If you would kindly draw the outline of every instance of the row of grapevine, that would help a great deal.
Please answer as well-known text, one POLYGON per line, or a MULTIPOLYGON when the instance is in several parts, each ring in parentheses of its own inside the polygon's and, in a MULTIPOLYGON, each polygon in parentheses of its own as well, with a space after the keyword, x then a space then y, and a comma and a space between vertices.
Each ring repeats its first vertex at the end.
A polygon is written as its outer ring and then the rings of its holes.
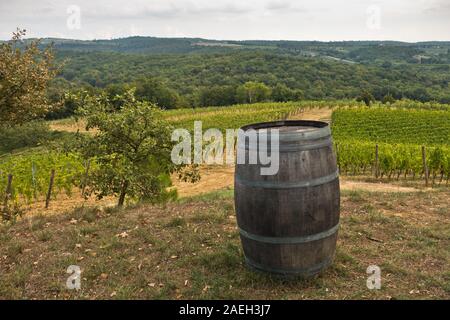
MULTIPOLYGON (((32 202, 46 195, 48 189, 51 172, 54 168, 55 173, 53 195, 63 192, 70 195, 74 186, 81 186, 86 172, 86 163, 74 154, 44 153, 46 154, 34 154, 11 157, 2 160, 0 164, 0 199, 4 199, 9 174, 13 175, 14 179, 12 192, 13 200, 32 202)), ((413 179, 423 177, 425 173, 420 145, 398 144, 378 144, 378 165, 376 161, 376 144, 369 142, 363 142, 356 140, 343 140, 336 142, 336 149, 338 157, 338 165, 342 175, 363 175, 374 174, 377 167, 379 178, 397 179, 409 177, 413 179)), ((440 183, 445 179, 447 184, 450 177, 450 147, 429 147, 427 151, 426 163, 431 179, 440 183)))
POLYGON ((46 195, 48 188, 52 169, 56 172, 53 183, 53 194, 56 195, 59 193, 64 192, 70 195, 75 185, 81 185, 82 174, 85 170, 84 162, 75 154, 63 154, 52 152, 47 152, 43 153, 34 153, 4 157, 0 158, 0 196, 3 200, 7 187, 8 175, 13 174, 12 194, 13 200, 23 200, 30 202, 46 195))
MULTIPOLYGON (((303 100, 305 101, 285 102, 272 102, 249 104, 234 105, 230 106, 212 107, 178 109, 166 110, 165 113, 168 118, 187 116, 193 116, 213 112, 232 112, 238 110, 247 110, 271 108, 280 108, 288 106, 293 106, 304 109, 311 108, 326 108, 330 107, 335 108, 358 108, 366 106, 364 102, 353 100, 327 100, 315 101, 303 100)), ((450 105, 446 104, 442 104, 435 102, 422 102, 405 99, 401 100, 398 100, 392 103, 388 103, 384 104, 380 102, 373 102, 370 107, 373 108, 387 107, 395 109, 420 110, 450 111, 450 105)))
POLYGON ((428 110, 445 111, 450 111, 450 104, 443 104, 436 102, 430 101, 432 102, 423 102, 406 99, 398 100, 392 103, 383 104, 380 102, 376 102, 371 105, 371 107, 384 107, 388 106, 392 108, 414 110, 412 109, 428 110))
POLYGON ((191 108, 167 110, 164 113, 168 119, 181 118, 186 116, 189 117, 193 117, 201 115, 216 113, 222 113, 249 112, 256 111, 273 110, 286 108, 290 109, 295 108, 314 108, 337 107, 353 106, 355 107, 364 105, 363 103, 352 100, 341 100, 337 101, 307 101, 285 102, 273 102, 249 104, 234 105, 230 106, 214 107, 191 108))
POLYGON ((421 144, 432 145, 450 145, 450 111, 411 110, 384 108, 359 108, 357 109, 341 109, 333 111, 332 120, 332 124, 333 134, 336 139, 347 139, 351 138, 376 142, 421 144))
MULTIPOLYGON (((377 144, 370 142, 364 142, 357 140, 338 140, 336 143, 336 148, 338 159, 338 165, 342 174, 349 175, 360 175, 375 174, 378 165, 378 176, 381 178, 401 178, 399 176, 417 178, 425 174, 422 152, 422 148, 420 145, 406 144, 377 144), (378 164, 376 161, 376 146, 378 146, 378 164)), ((448 181, 450 177, 450 147, 438 146, 427 148, 427 154, 425 162, 426 166, 433 181, 437 179, 441 182, 444 178, 448 181)))
POLYGON ((240 105, 228 107, 205 108, 200 111, 196 112, 192 109, 173 112, 167 112, 166 119, 176 128, 184 128, 189 130, 193 129, 194 121, 201 121, 204 130, 211 128, 217 128, 222 130, 229 129, 234 129, 250 123, 261 122, 283 119, 297 112, 303 108, 301 105, 294 103, 267 103, 263 104, 254 104, 251 108, 247 105, 240 105))

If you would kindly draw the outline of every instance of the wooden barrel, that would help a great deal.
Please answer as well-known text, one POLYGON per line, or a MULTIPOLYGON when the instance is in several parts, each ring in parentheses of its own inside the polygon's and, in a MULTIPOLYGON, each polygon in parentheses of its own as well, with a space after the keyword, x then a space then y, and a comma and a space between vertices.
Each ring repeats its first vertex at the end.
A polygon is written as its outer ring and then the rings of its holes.
MULTIPOLYGON (((327 123, 315 121, 280 121, 250 125, 241 128, 246 134, 254 130, 259 138, 262 132, 278 129, 279 135, 279 171, 274 175, 261 175, 261 167, 265 167, 259 161, 255 164, 237 164, 235 172, 235 207, 241 240, 247 264, 256 269, 274 274, 308 276, 316 274, 331 264, 334 256, 339 225, 340 203, 339 179, 335 153, 334 153, 330 127, 327 123)), ((249 139, 238 139, 238 152, 243 152, 248 160, 249 153, 255 152, 259 145, 250 145, 249 139)))

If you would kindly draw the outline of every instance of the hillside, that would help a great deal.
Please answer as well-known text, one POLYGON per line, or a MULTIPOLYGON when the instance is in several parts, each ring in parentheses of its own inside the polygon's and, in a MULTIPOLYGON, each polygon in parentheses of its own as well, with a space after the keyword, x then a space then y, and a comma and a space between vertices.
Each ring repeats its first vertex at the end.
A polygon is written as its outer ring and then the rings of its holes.
MULTIPOLYGON (((114 301, 127 317, 131 311, 119 306, 120 301, 140 300, 147 312, 162 313, 170 318, 245 318, 284 319, 279 313, 303 315, 309 306, 316 314, 336 309, 338 300, 450 300, 450 37, 450 1, 353 1, 237 0, 209 1, 205 0, 47 1, 0 1, 0 302, 11 300, 114 301), (311 300, 331 300, 334 308, 318 308, 311 300)), ((13 314, 21 311, 12 303, 13 314)))
MULTIPOLYGON (((164 205, 150 205, 142 198, 128 196, 125 209, 114 207, 122 197, 117 193, 93 194, 85 192, 86 184, 101 171, 97 152, 84 154, 71 147, 80 139, 89 137, 84 128, 87 117, 76 123, 73 118, 2 128, 0 147, 0 198, 9 201, 3 207, 0 226, 0 297, 82 299, 96 298, 141 299, 218 299, 231 298, 254 299, 374 299, 445 298, 449 296, 449 275, 445 268, 449 261, 448 240, 450 157, 448 141, 450 106, 446 104, 419 101, 446 101, 449 97, 449 65, 406 61, 427 48, 398 43, 352 43, 338 55, 329 44, 315 43, 303 44, 313 51, 306 53, 294 43, 281 44, 217 42, 198 40, 196 52, 187 50, 187 40, 155 41, 152 54, 139 39, 127 39, 135 42, 136 51, 121 51, 121 45, 113 42, 79 42, 83 46, 93 46, 93 50, 84 50, 69 41, 65 50, 56 49, 57 59, 64 64, 49 93, 56 96, 73 91, 85 90, 91 94, 104 94, 105 101, 117 102, 102 118, 115 118, 127 108, 114 98, 129 88, 136 87, 136 98, 128 108, 135 111, 135 105, 146 107, 145 101, 155 102, 164 109, 164 102, 175 102, 170 110, 153 109, 168 123, 165 127, 193 129, 195 121, 202 121, 203 130, 237 128, 250 123, 289 119, 314 119, 332 122, 333 144, 341 177, 341 215, 338 248, 334 264, 318 277, 309 280, 289 282, 251 271, 245 266, 236 224, 232 190, 234 167, 201 165, 197 169, 203 179, 193 184, 179 180, 175 171, 161 176, 164 190, 174 196, 164 205), (383 290, 369 291, 365 287, 367 265, 380 265, 383 273, 383 290), (65 286, 68 265, 80 266, 82 274, 81 291, 66 291, 65 286), (369 108, 364 101, 351 99, 362 94, 372 100, 369 108), (247 94, 254 91, 263 97, 257 103, 247 94), (203 108, 179 108, 199 105, 203 108), (350 51, 358 53, 349 58, 350 51), (175 188, 180 197, 175 199, 175 188)), ((68 97, 65 107, 72 113, 77 104, 68 97)), ((429 44, 439 57, 446 57, 437 47, 444 44, 429 44)), ((133 120, 131 128, 140 123, 133 120)))
POLYGON ((53 43, 57 50, 64 51, 93 52, 92 51, 153 54, 207 52, 229 51, 229 49, 252 49, 275 50, 279 52, 293 52, 307 56, 327 56, 364 63, 370 63, 387 61, 394 62, 406 62, 417 63, 419 54, 424 57, 423 62, 428 63, 449 63, 449 56, 450 42, 426 42, 410 43, 395 41, 345 41, 341 42, 299 41, 281 41, 248 40, 244 41, 222 40, 214 40, 198 38, 165 38, 137 36, 133 37, 105 40, 81 40, 46 38, 41 41, 43 45, 53 43))
MULTIPOLYGON (((389 95, 394 99, 407 98, 422 101, 438 101, 442 103, 450 103, 450 64, 421 64, 405 62, 387 65, 351 63, 334 58, 317 56, 306 56, 293 52, 283 52, 276 50, 243 50, 227 49, 227 52, 207 53, 200 51, 195 54, 139 54, 133 53, 57 51, 58 60, 65 63, 59 77, 53 86, 57 97, 63 89, 86 88, 90 90, 120 90, 124 86, 138 86, 143 83, 143 79, 157 79, 171 96, 179 101, 178 106, 228 105, 240 102, 237 92, 237 88, 250 80, 262 83, 271 88, 271 95, 267 99, 277 101, 357 98, 363 90, 368 90, 378 101, 389 95)), ((161 107, 171 108, 178 103, 161 102, 161 107)))
POLYGON ((77 40, 50 38, 43 39, 42 45, 53 44, 57 50, 66 51, 91 52, 97 51, 104 52, 139 53, 155 54, 176 53, 189 53, 199 51, 215 51, 212 49, 223 49, 227 47, 240 47, 236 45, 230 45, 226 42, 208 40, 197 38, 167 38, 145 37, 130 37, 126 38, 109 40, 77 40))
POLYGON ((140 206, 126 210, 80 208, 72 212, 51 217, 39 216, 30 217, 9 228, 0 227, 0 297, 12 299, 418 299, 448 299, 450 294, 448 266, 450 262, 449 241, 449 191, 403 193, 357 192, 344 192, 342 196, 341 223, 335 263, 318 277, 304 281, 286 281, 249 270, 245 265, 236 224, 232 191, 225 191, 185 200, 162 207, 140 206), (366 268, 374 263, 383 269, 383 290, 366 290, 366 268), (82 271, 81 290, 66 290, 65 285, 67 277, 66 270, 68 265, 79 265, 82 271))

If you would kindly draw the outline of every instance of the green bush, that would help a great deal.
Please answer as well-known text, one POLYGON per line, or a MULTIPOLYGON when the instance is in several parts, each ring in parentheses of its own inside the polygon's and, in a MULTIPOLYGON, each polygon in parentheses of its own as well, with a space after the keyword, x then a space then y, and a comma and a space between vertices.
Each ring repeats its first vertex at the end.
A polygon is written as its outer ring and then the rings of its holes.
POLYGON ((19 126, 9 127, 0 127, 0 153, 5 153, 13 151, 13 150, 28 147, 35 147, 42 143, 51 139, 53 135, 46 123, 39 121, 34 122, 30 122, 19 126))

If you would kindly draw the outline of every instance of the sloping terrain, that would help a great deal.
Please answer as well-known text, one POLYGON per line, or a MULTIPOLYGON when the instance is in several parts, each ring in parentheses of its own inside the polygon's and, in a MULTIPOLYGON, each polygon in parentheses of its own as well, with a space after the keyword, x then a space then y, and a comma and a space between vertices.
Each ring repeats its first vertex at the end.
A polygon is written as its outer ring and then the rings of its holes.
POLYGON ((236 224, 232 191, 225 191, 188 199, 162 207, 141 206, 120 211, 109 209, 79 209, 63 215, 48 217, 29 217, 11 227, 0 227, 0 298, 29 299, 179 299, 183 298, 202 299, 450 299, 450 274, 448 268, 450 261, 449 190, 436 192, 395 193, 344 192, 342 199, 341 222, 335 263, 318 277, 307 280, 297 279, 286 281, 251 271, 245 266, 236 224), (381 269, 381 290, 369 290, 366 285, 367 277, 366 270, 369 265, 378 265, 381 269), (81 267, 81 291, 66 289, 67 268, 72 265, 81 267))

